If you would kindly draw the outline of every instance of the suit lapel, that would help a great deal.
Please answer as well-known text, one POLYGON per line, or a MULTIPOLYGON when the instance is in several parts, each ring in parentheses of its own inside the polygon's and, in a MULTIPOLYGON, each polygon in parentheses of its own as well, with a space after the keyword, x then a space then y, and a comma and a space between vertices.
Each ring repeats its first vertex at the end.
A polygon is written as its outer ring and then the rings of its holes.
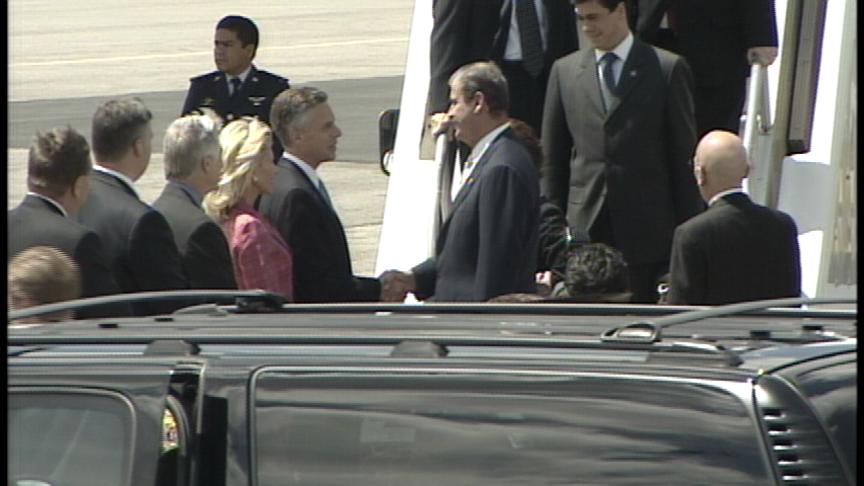
POLYGON ((601 93, 600 81, 597 72, 596 62, 593 48, 587 48, 582 53, 581 61, 574 66, 575 72, 573 73, 574 85, 581 84, 583 87, 580 94, 587 93, 590 104, 602 117, 605 112, 604 105, 601 93))
POLYGON ((644 63, 650 53, 650 47, 637 39, 634 38, 633 46, 623 66, 616 90, 618 95, 613 96, 613 100, 607 114, 607 120, 613 116, 622 103, 631 92, 636 85, 641 81, 644 70, 644 63))
POLYGON ((327 212, 333 216, 339 222, 338 216, 335 211, 326 201, 323 196, 310 178, 295 163, 288 159, 283 158, 279 161, 285 163, 301 177, 310 192, 314 193, 321 206, 326 207, 327 212))
POLYGON ((496 137, 491 143, 473 169, 471 174, 462 186, 457 194, 447 218, 443 223, 439 232, 438 243, 439 250, 443 245, 444 239, 447 232, 447 229, 453 216, 459 207, 473 190, 475 183, 482 175, 482 173, 490 158, 496 144, 504 137, 509 136, 511 129, 507 128, 496 137))

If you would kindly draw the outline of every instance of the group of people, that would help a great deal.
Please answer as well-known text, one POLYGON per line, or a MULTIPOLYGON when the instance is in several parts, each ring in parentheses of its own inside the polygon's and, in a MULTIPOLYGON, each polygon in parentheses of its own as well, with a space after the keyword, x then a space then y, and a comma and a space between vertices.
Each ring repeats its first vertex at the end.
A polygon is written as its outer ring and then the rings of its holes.
MULTIPOLYGON (((313 87, 291 88, 288 80, 253 66, 259 37, 256 25, 246 17, 228 16, 217 23, 214 42, 215 72, 193 78, 181 115, 167 128, 163 144, 166 186, 152 207, 140 199, 134 184, 148 167, 152 150, 151 113, 139 99, 110 100, 96 108, 90 143, 69 126, 37 134, 28 154, 28 195, 9 215, 10 282, 25 282, 36 273, 20 262, 52 261, 58 278, 58 265, 80 281, 81 296, 177 289, 266 289, 293 302, 402 301, 408 293, 439 301, 483 301, 537 293, 537 271, 553 270, 553 298, 576 298, 579 293, 613 301, 657 302, 657 281, 668 273, 670 303, 711 304, 799 294, 800 284, 796 227, 788 215, 753 204, 740 188, 749 164, 740 140, 724 126, 709 125, 697 149, 698 96, 694 115, 692 74, 687 60, 633 36, 633 0, 576 0, 575 12, 568 0, 500 0, 490 12, 487 3, 437 0, 432 42, 431 131, 447 133, 464 146, 451 164, 435 255, 407 271, 388 270, 377 278, 354 276, 345 231, 317 167, 335 158, 340 131, 326 93, 313 87), (576 16, 592 45, 576 52, 576 16)), ((173 310, 179 303, 145 302, 82 310, 78 316, 155 314, 173 310)), ((23 283, 15 295, 14 306, 48 303, 23 283)))
MULTIPOLYGON (((741 190, 748 157, 737 136, 750 64, 770 65, 777 57, 776 24, 772 0, 716 1, 574 0, 575 10, 567 0, 502 0, 495 2, 462 2, 439 0, 433 6, 434 25, 431 39, 430 134, 440 122, 442 80, 449 79, 450 99, 446 119, 460 127, 460 100, 453 96, 455 75, 465 63, 491 61, 500 67, 510 87, 511 117, 524 119, 541 139, 538 270, 566 267, 562 259, 574 242, 601 243, 621 252, 626 262, 631 303, 657 303, 659 282, 673 288, 663 301, 679 304, 715 304, 800 294, 800 269, 796 227, 789 216, 754 204, 741 190), (576 18, 589 45, 577 51, 576 18), (719 210, 731 199, 737 211, 719 210), (713 162, 700 165, 700 157, 713 162), (523 80, 531 76, 534 87, 523 80), (538 44, 542 55, 535 59, 538 44)), ((439 200, 442 237, 448 237, 447 221, 457 209, 466 175, 476 186, 485 182, 477 172, 477 145, 461 136, 457 127, 456 136, 464 145, 445 160, 444 185, 454 189, 439 200)), ((536 201, 527 208, 497 205, 498 219, 479 219, 498 229, 506 226, 497 222, 537 214, 536 201)), ((489 241, 518 240, 518 231, 506 235, 489 233, 489 241)), ((481 111, 482 97, 469 92, 472 111, 481 111)), ((512 185, 507 189, 509 199, 517 199, 512 185)), ((504 140, 510 132, 506 128, 495 140, 504 140)))

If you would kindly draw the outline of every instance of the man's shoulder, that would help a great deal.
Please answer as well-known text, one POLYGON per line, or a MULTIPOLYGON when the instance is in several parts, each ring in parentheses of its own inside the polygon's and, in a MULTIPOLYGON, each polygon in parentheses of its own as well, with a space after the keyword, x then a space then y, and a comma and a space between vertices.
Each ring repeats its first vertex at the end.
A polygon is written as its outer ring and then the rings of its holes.
POLYGON ((191 201, 187 195, 165 191, 152 203, 152 208, 161 213, 169 223, 176 222, 184 226, 199 226, 212 220, 201 208, 191 201))
POLYGON ((593 55, 593 48, 584 48, 572 52, 557 59, 554 63, 554 65, 558 65, 559 67, 577 65, 583 62, 583 60, 586 56, 593 55))
POLYGON ((190 82, 193 84, 212 83, 222 80, 223 74, 221 71, 216 70, 190 78, 190 82))
POLYGON ((23 205, 20 205, 7 213, 9 225, 15 227, 15 231, 10 231, 8 241, 10 254, 22 251, 34 243, 55 246, 65 251, 74 252, 78 245, 88 237, 95 238, 95 232, 87 226, 49 210, 43 210, 23 205))
MULTIPOLYGON (((101 200, 98 209, 103 212, 107 213, 122 212, 132 212, 136 214, 142 214, 152 209, 151 207, 134 195, 118 180, 110 180, 114 178, 109 176, 111 179, 104 179, 99 183, 91 184, 90 194, 84 207, 94 207, 90 200, 101 200)), ((98 181, 94 176, 93 182, 98 181)))
POLYGON ((536 167, 530 154, 523 144, 516 138, 511 129, 508 129, 496 138, 489 147, 490 151, 494 149, 492 160, 498 163, 504 163, 515 164, 519 166, 536 167))
POLYGON ((283 86, 287 88, 289 84, 289 79, 284 77, 265 70, 260 69, 256 67, 250 74, 253 78, 257 78, 259 82, 267 84, 271 84, 276 85, 283 86))

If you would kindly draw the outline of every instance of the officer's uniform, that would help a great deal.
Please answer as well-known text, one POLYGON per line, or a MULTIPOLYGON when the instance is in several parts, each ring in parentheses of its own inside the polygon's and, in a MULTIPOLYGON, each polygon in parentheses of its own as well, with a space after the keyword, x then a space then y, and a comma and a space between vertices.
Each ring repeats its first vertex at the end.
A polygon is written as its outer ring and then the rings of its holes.
MULTIPOLYGON (((248 75, 237 93, 230 95, 225 73, 216 71, 190 79, 190 87, 182 111, 181 115, 185 116, 196 110, 207 107, 215 111, 226 123, 243 116, 254 116, 268 123, 271 108, 274 98, 284 90, 290 88, 289 80, 282 77, 263 70, 259 70, 253 65, 248 75)), ((282 148, 274 133, 273 144, 276 157, 281 156, 282 148)))

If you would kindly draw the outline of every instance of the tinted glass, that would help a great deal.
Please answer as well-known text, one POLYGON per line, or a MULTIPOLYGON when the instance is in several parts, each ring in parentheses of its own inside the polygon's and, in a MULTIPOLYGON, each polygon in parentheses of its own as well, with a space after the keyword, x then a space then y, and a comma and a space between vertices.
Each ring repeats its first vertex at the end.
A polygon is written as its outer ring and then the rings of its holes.
POLYGON ((853 475, 857 475, 857 368, 856 363, 845 363, 809 371, 797 377, 800 387, 811 399, 812 405, 822 420, 853 475))
POLYGON ((128 405, 122 400, 106 395, 94 395, 79 393, 10 393, 8 415, 8 460, 10 484, 39 484, 26 481, 41 481, 46 484, 69 486, 114 486, 128 484, 129 459, 131 454, 132 418, 128 405))
POLYGON ((295 376, 276 372, 260 374, 255 391, 255 433, 258 476, 261 486, 290 484, 509 485, 541 484, 699 484, 710 478, 710 484, 764 484, 768 479, 757 430, 740 400, 725 391, 702 385, 600 378, 553 377, 408 375, 367 375, 295 376))

